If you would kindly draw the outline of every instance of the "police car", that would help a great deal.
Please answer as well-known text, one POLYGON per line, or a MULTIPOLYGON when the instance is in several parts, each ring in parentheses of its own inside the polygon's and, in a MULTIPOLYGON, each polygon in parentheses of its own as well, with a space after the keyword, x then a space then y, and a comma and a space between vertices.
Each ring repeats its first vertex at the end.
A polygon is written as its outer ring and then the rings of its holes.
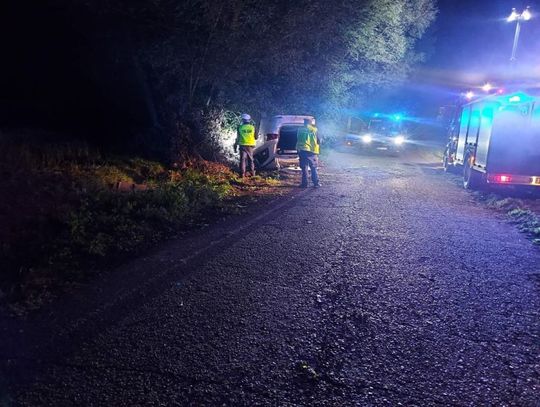
POLYGON ((347 134, 345 138, 345 144, 350 147, 356 146, 363 151, 377 151, 394 153, 398 153, 402 151, 406 145, 407 139, 402 127, 402 119, 400 115, 394 115, 390 117, 374 117, 370 120, 366 131, 358 134, 347 134))

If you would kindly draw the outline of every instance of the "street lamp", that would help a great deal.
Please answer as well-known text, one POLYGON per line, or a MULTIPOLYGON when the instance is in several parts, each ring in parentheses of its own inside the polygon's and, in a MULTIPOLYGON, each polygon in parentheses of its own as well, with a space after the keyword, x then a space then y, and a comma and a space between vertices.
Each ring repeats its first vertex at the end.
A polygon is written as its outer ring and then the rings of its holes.
POLYGON ((521 28, 521 21, 527 21, 531 19, 532 15, 530 11, 530 7, 527 7, 522 13, 518 13, 514 7, 511 13, 507 18, 507 22, 512 22, 516 21, 516 27, 513 45, 511 58, 510 60, 513 65, 516 60, 516 53, 520 34, 521 28))
POLYGON ((487 93, 489 93, 493 88, 492 84, 488 82, 486 83, 482 86, 482 90, 487 93))

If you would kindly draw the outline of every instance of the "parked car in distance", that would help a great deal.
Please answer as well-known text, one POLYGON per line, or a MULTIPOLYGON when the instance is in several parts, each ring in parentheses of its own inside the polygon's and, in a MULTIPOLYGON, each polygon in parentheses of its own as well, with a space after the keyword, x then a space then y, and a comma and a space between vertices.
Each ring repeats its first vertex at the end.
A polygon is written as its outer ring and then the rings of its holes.
POLYGON ((400 153, 404 148, 407 142, 407 138, 402 128, 401 119, 397 120, 393 115, 392 118, 385 118, 379 117, 371 119, 366 130, 358 134, 348 133, 345 137, 345 144, 350 147, 354 146, 365 152, 372 151, 377 152, 400 153))

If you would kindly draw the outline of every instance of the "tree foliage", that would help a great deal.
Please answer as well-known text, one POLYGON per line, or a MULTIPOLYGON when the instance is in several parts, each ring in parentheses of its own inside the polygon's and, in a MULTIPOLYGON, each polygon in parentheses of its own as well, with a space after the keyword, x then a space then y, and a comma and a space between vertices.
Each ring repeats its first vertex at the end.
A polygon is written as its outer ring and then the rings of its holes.
POLYGON ((269 114, 286 112, 328 114, 347 106, 358 106, 373 90, 403 81, 410 69, 424 57, 414 47, 436 16, 435 0, 300 0, 292 2, 284 0, 81 0, 82 7, 126 30, 136 51, 135 59, 142 68, 151 96, 158 107, 162 124, 167 125, 200 109, 215 108, 230 110, 246 110, 256 115, 262 112, 269 114))
POLYGON ((86 0, 86 5, 94 10, 124 21, 136 37, 139 54, 162 100, 178 111, 213 104, 225 105, 271 112, 286 109, 309 111, 319 110, 333 104, 342 105, 357 99, 368 89, 401 80, 408 71, 422 56, 415 52, 415 43, 424 34, 436 15, 434 0, 338 0, 330 2, 322 0, 303 0, 292 2, 285 0, 154 0, 139 1, 86 0))

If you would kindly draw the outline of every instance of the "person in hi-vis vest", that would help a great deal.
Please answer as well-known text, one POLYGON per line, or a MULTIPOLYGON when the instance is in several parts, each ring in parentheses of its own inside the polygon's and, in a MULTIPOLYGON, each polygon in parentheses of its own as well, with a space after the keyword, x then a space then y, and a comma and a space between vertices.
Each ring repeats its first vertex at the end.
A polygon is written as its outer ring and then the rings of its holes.
POLYGON ((299 187, 306 188, 308 185, 308 166, 311 171, 311 179, 315 188, 320 187, 320 184, 317 171, 318 157, 320 150, 320 141, 317 133, 317 129, 314 125, 314 121, 311 119, 304 119, 304 126, 299 128, 297 134, 297 145, 296 147, 298 152, 300 165, 302 172, 302 181, 299 187))
POLYGON ((251 116, 248 114, 241 114, 242 123, 237 127, 237 137, 234 146, 234 150, 236 153, 240 145, 240 172, 242 177, 246 177, 246 170, 247 162, 248 160, 252 176, 255 176, 255 166, 253 157, 253 153, 256 142, 257 136, 254 125, 251 122, 251 116))

